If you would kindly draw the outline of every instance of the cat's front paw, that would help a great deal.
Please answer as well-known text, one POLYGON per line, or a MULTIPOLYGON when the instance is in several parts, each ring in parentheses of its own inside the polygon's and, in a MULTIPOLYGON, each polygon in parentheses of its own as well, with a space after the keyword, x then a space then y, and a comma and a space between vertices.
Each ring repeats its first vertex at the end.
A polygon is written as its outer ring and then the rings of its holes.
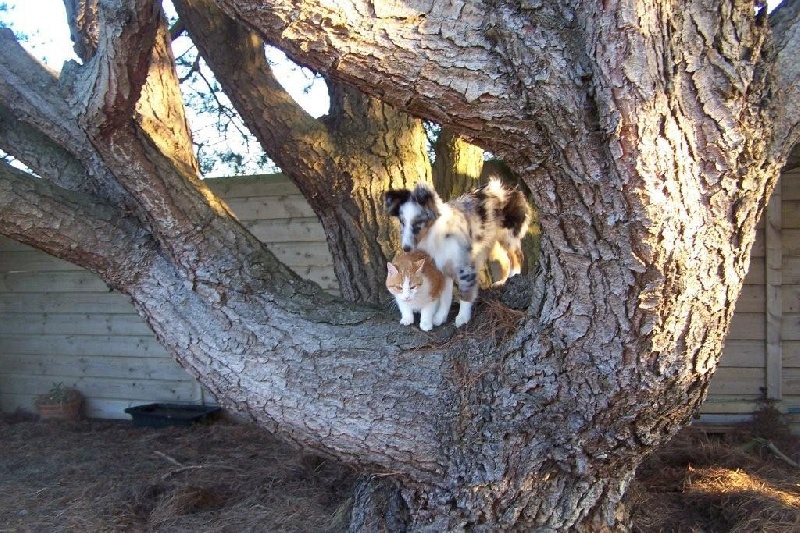
POLYGON ((431 330, 433 327, 433 323, 430 321, 421 321, 419 326, 421 330, 426 332, 431 330))
POLYGON ((402 317, 400 321, 400 324, 406 326, 413 324, 414 320, 413 314, 411 317, 402 317))

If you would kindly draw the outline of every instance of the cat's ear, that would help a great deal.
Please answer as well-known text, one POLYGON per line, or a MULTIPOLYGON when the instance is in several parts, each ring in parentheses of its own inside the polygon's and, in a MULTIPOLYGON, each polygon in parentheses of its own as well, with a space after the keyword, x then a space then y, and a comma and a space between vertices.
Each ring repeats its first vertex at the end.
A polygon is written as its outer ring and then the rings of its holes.
POLYGON ((421 273, 425 263, 425 259, 424 258, 414 262, 414 264, 417 273, 421 273))
POLYGON ((398 274, 398 270, 394 264, 390 262, 388 263, 387 264, 387 270, 389 275, 394 275, 398 274))
POLYGON ((400 206, 408 200, 411 194, 410 190, 404 189, 397 190, 388 190, 384 195, 384 204, 386 211, 389 216, 399 216, 400 206))

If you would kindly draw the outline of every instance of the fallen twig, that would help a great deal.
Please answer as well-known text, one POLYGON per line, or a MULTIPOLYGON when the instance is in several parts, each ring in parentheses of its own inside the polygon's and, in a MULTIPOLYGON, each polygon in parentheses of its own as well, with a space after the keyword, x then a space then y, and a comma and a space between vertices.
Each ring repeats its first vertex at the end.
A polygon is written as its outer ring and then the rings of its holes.
POLYGON ((176 465, 180 467, 183 467, 184 465, 175 459, 159 451, 155 450, 154 449, 154 453, 159 456, 171 463, 176 465))
POLYGON ((755 438, 755 440, 764 446, 778 458, 788 464, 796 468, 800 468, 800 464, 799 464, 787 456, 777 448, 777 446, 768 439, 760 438, 755 438))
POLYGON ((166 481, 170 477, 185 471, 193 470, 197 470, 207 468, 215 468, 233 471, 238 469, 224 465, 189 465, 176 469, 172 470, 166 473, 161 477, 161 481, 166 481))

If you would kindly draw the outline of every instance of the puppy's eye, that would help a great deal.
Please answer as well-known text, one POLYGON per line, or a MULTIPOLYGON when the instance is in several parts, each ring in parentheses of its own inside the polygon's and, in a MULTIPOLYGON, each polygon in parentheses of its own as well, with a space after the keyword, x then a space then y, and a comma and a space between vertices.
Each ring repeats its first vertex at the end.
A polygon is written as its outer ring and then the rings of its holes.
POLYGON ((421 230, 423 226, 422 224, 418 223, 417 223, 412 226, 412 230, 413 234, 418 234, 421 230))

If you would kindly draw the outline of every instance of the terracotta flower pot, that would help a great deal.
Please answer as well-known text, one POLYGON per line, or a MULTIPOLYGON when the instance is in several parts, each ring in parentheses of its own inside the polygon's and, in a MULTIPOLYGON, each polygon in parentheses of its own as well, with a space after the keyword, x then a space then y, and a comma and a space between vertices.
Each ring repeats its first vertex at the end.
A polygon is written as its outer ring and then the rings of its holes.
POLYGON ((80 419, 84 398, 76 389, 59 389, 52 390, 49 394, 37 397, 36 405, 38 413, 41 419, 51 419, 75 421, 80 419))

